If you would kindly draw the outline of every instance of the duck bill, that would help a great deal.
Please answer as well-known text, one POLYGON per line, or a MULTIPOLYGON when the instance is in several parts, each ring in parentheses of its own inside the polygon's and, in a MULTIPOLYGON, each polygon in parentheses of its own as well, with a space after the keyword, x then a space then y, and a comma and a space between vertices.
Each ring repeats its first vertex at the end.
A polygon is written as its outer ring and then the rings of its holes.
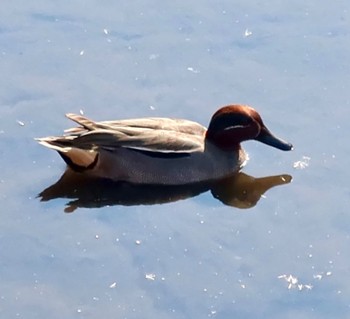
POLYGON ((256 140, 268 145, 284 151, 288 151, 293 149, 293 145, 283 140, 278 138, 271 133, 268 129, 264 127, 260 132, 260 134, 255 138, 256 140))

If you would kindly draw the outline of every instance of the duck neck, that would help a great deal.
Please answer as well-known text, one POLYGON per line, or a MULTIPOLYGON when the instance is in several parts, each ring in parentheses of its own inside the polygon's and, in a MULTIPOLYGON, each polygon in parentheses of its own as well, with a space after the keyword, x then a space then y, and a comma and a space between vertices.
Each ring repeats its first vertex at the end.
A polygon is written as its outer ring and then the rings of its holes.
POLYGON ((239 150, 241 148, 240 143, 247 140, 255 138, 259 134, 259 129, 257 125, 252 125, 248 126, 233 126, 233 127, 218 131, 213 131, 209 129, 206 134, 206 140, 207 140, 218 147, 224 150, 229 151, 239 150))
POLYGON ((209 143, 224 151, 239 151, 241 148, 240 144, 238 141, 234 140, 231 139, 226 136, 221 136, 220 134, 212 135, 207 132, 206 137, 206 143, 209 143))

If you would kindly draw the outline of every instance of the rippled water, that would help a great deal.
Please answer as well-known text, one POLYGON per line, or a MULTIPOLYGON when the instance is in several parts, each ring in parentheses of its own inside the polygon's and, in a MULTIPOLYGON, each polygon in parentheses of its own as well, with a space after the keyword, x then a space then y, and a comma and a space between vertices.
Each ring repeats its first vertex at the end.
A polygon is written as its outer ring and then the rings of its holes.
POLYGON ((316 1, 272 2, 191 1, 182 3, 140 2, 67 2, 3 3, 0 24, 0 166, 1 229, 0 242, 0 315, 5 318, 347 318, 350 312, 349 191, 348 153, 349 84, 349 15, 347 2, 328 3, 316 1), (86 192, 75 194, 71 182, 52 188, 64 172, 64 164, 57 154, 38 145, 32 138, 60 133, 71 125, 63 114, 83 111, 86 115, 97 120, 151 116, 182 117, 206 124, 216 108, 229 103, 251 104, 260 112, 267 126, 279 136, 293 143, 294 152, 282 152, 254 142, 244 143, 250 159, 239 180, 254 186, 248 196, 237 187, 237 180, 228 185, 178 191, 171 199, 164 189, 139 190, 125 186, 116 190, 118 197, 111 196, 108 185, 87 185, 86 192), (255 182, 280 184, 281 178, 257 180, 253 179, 281 175, 286 184, 271 188, 255 182))

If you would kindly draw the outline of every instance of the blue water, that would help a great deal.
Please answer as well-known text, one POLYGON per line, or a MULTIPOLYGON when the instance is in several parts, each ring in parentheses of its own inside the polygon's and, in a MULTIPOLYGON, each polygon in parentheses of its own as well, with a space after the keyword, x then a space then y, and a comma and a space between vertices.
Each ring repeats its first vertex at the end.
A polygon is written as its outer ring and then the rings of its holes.
POLYGON ((313 318, 350 318, 349 217, 348 126, 350 94, 348 90, 350 61, 349 14, 347 2, 294 1, 287 3, 250 1, 193 1, 168 3, 160 1, 117 2, 88 0, 83 2, 61 1, 59 5, 52 1, 3 2, 0 17, 0 196, 2 206, 0 224, 0 313, 2 318, 313 318), (64 163, 57 154, 38 145, 32 138, 58 134, 72 125, 63 115, 68 112, 81 112, 96 120, 156 116, 189 118, 206 125, 217 108, 230 103, 242 103, 254 106, 261 114, 267 126, 279 136, 293 143, 294 152, 282 152, 254 142, 244 143, 251 158, 243 172, 255 177, 287 174, 293 177, 292 183, 270 189, 249 210, 223 204, 208 191, 167 203, 151 205, 118 205, 114 202, 94 208, 84 202, 65 212, 74 199, 57 198, 42 203, 37 195, 58 180, 64 171, 64 163), (302 170, 299 161, 309 163, 302 170))

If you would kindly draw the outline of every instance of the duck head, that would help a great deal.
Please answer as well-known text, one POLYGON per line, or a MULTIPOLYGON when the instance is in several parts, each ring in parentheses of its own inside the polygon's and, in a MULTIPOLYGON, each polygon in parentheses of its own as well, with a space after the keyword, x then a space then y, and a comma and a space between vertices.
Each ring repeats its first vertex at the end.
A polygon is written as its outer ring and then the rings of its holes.
POLYGON ((239 148, 240 143, 247 140, 256 140, 284 151, 288 151, 293 149, 293 145, 278 138, 271 133, 264 124, 259 114, 251 107, 243 105, 230 105, 221 108, 214 114, 210 122, 206 135, 206 139, 223 149, 228 150, 239 148))

